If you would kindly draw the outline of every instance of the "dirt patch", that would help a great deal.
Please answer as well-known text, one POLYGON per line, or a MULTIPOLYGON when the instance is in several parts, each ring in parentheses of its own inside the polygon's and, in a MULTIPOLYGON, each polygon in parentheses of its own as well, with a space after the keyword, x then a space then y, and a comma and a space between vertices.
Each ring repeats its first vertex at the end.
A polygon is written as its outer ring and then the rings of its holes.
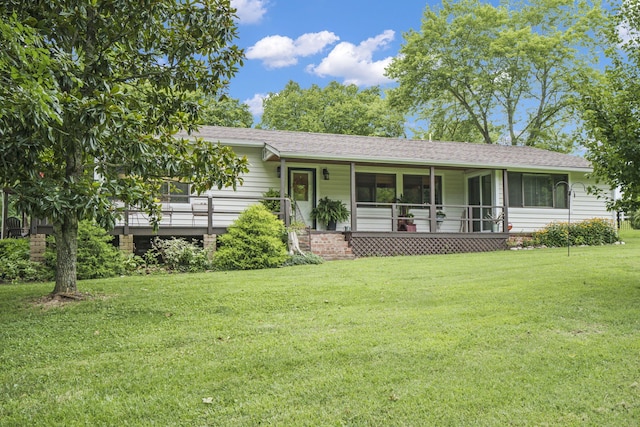
POLYGON ((50 294, 37 299, 38 300, 33 301, 32 305, 46 310, 53 308, 60 308, 65 306, 71 304, 87 300, 90 300, 94 298, 91 294, 87 293, 81 293, 77 293, 69 294, 50 294))

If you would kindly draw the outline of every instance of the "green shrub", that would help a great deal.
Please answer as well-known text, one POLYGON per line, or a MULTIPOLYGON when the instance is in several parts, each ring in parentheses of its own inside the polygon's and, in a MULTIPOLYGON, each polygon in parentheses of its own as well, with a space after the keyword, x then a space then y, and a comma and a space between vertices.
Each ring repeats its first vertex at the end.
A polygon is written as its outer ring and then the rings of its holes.
MULTIPOLYGON (((261 204, 262 204, 271 212, 277 214, 280 210, 280 200, 261 200, 261 204)), ((280 198, 280 191, 272 188, 269 188, 268 192, 263 193, 263 197, 268 198, 280 198)))
POLYGON ((279 220, 263 204, 257 204, 250 207, 241 214, 229 228, 227 233, 219 237, 220 247, 214 257, 214 264, 217 269, 224 270, 242 270, 279 267, 287 258, 287 249, 282 237, 286 235, 283 222, 279 220))
POLYGON ((189 242, 181 238, 161 239, 157 237, 152 242, 152 249, 145 254, 145 258, 148 264, 156 264, 159 262, 163 263, 166 268, 170 270, 185 272, 202 272, 211 269, 210 252, 199 246, 196 241, 189 242))
POLYGON ((53 277, 53 272, 45 266, 40 263, 30 261, 29 248, 29 238, 21 238, 19 239, 6 239, 0 240, 0 282, 35 281, 47 280, 53 277))
POLYGON ((29 242, 29 238, 12 238, 10 239, 6 239, 0 240, 0 259, 23 260, 29 260, 30 255, 29 242))
POLYGON ((324 263, 324 259, 316 254, 310 253, 306 253, 304 256, 299 254, 290 255, 284 262, 282 265, 284 267, 288 266, 305 265, 311 265, 309 264, 315 265, 324 263))
MULTIPOLYGON (((125 273, 124 262, 124 258, 120 251, 110 243, 114 237, 108 234, 107 231, 90 221, 82 221, 79 223, 78 236, 77 265, 77 279, 81 280, 98 278, 113 277, 125 273)), ((47 236, 47 247, 45 253, 45 265, 55 270, 56 265, 55 236, 47 236)))
POLYGON ((561 247, 567 245, 567 238, 571 246, 580 245, 593 245, 610 244, 618 241, 618 236, 615 224, 612 221, 599 218, 595 218, 570 224, 562 222, 551 223, 547 227, 533 234, 533 239, 535 244, 551 247, 561 247))

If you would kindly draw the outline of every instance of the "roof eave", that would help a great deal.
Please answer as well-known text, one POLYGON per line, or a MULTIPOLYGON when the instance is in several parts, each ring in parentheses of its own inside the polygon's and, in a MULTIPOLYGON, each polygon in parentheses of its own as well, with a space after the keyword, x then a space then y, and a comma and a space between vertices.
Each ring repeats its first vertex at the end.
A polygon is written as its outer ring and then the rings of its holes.
POLYGON ((389 160, 376 157, 351 157, 324 155, 316 155, 305 153, 283 152, 279 152, 277 157, 292 160, 298 159, 303 160, 328 161, 377 163, 387 165, 409 165, 414 166, 419 165, 440 167, 469 168, 504 169, 519 169, 547 171, 554 170, 572 172, 591 172, 593 168, 587 167, 548 165, 515 164, 507 163, 493 163, 481 164, 477 162, 449 162, 411 159, 397 159, 389 160))

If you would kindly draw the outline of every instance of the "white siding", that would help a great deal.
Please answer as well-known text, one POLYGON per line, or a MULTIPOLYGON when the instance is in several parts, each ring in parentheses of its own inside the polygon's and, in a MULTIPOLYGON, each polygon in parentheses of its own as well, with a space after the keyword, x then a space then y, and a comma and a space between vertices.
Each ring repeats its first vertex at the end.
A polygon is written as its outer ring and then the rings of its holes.
MULTIPOLYGON (((262 160, 262 149, 257 147, 233 147, 237 154, 246 156, 249 162, 249 172, 243 176, 244 182, 235 192, 232 188, 209 190, 201 199, 193 198, 190 204, 178 204, 166 207, 175 211, 170 215, 166 214, 163 223, 177 226, 206 225, 206 216, 192 217, 191 204, 206 203, 206 196, 214 197, 214 227, 227 227, 246 208, 257 201, 269 188, 280 189, 280 180, 276 171, 281 162, 266 162, 262 160)), ((460 232, 464 209, 462 206, 467 204, 467 178, 481 171, 444 170, 436 169, 436 175, 442 176, 444 211, 447 215, 439 231, 460 232)), ((325 197, 343 201, 350 209, 350 165, 344 164, 286 162, 286 168, 316 169, 316 200, 325 197), (330 176, 329 180, 323 180, 322 169, 327 167, 330 176)), ((595 184, 582 173, 572 173, 568 175, 576 197, 571 198, 571 222, 598 217, 615 220, 615 214, 606 210, 605 202, 586 192, 584 188, 595 184)), ((554 221, 567 221, 569 210, 548 208, 513 208, 509 209, 509 221, 512 225, 512 232, 529 233, 539 229, 554 221)), ((358 212, 357 231, 392 231, 391 208, 359 208, 358 212)), ((402 192, 402 175, 407 174, 429 176, 430 167, 419 168, 368 166, 356 166, 356 172, 396 174, 396 192, 399 198, 402 192)), ((418 232, 429 232, 429 209, 412 209, 418 232)), ((502 170, 492 171, 494 186, 494 205, 503 205, 503 193, 502 170)), ((337 231, 351 225, 351 219, 337 224, 337 231)), ((282 174, 287 175, 286 169, 282 174)))
MULTIPOLYGON (((575 222, 593 218, 602 218, 615 220, 615 213, 606 210, 605 201, 587 193, 586 189, 590 186, 595 185, 594 181, 590 180, 582 173, 571 173, 569 176, 569 181, 572 186, 574 194, 571 198, 570 204, 571 212, 571 222, 575 222)), ((509 208, 509 222, 513 227, 511 232, 516 233, 531 233, 544 227, 553 222, 567 222, 569 218, 569 209, 539 208, 512 208, 509 208)))

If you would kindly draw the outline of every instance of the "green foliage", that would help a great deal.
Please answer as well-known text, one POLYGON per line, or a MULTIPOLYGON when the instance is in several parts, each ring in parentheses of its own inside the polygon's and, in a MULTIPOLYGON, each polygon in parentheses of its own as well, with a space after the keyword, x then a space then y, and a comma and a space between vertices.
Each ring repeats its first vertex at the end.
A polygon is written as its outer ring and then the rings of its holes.
MULTIPOLYGON (((73 254, 76 243, 77 223, 83 219, 94 219, 104 227, 111 226, 124 209, 113 200, 145 210, 155 224, 160 212, 157 196, 164 180, 175 177, 189 183, 196 194, 214 187, 235 187, 247 169, 247 160, 236 156, 230 148, 186 136, 200 121, 201 107, 194 97, 195 90, 219 98, 242 61, 243 51, 233 44, 237 34, 235 14, 228 0, 179 1, 165 0, 142 2, 135 0, 106 1, 84 0, 20 1, 0 1, 0 42, 4 50, 0 63, 0 184, 10 186, 18 202, 18 211, 52 222, 61 252, 73 254)), ((56 259, 63 264, 56 279, 55 293, 74 293, 76 289, 73 256, 61 256, 56 259)))
POLYGON ((242 270, 279 267, 287 258, 287 249, 283 239, 285 232, 284 223, 277 219, 263 204, 256 204, 245 210, 229 228, 227 233, 219 237, 220 247, 214 257, 214 264, 217 269, 224 270, 242 270))
MULTIPOLYGON (((280 210, 280 200, 261 200, 261 202, 271 213, 277 214, 280 210)), ((263 197, 268 198, 280 198, 280 191, 272 188, 268 188, 270 189, 264 193, 263 192, 263 197)))
POLYGON ((572 2, 561 0, 535 0, 527 2, 505 2, 495 5, 477 0, 445 1, 440 5, 427 6, 423 16, 421 30, 406 32, 404 45, 387 70, 387 75, 400 83, 390 94, 391 104, 426 121, 428 129, 416 132, 422 136, 429 135, 438 140, 458 140, 490 144, 507 141, 513 145, 525 145, 564 151, 572 150, 573 140, 568 133, 575 127, 573 108, 575 92, 572 83, 577 75, 592 73, 591 65, 597 61, 595 36, 606 20, 598 2, 572 2))
POLYGON ((162 239, 157 236, 152 242, 152 249, 148 251, 145 255, 147 262, 151 261, 152 263, 161 262, 164 266, 170 270, 185 272, 200 272, 212 269, 211 259, 211 252, 197 245, 196 241, 189 242, 181 238, 162 239))
POLYGON ((327 197, 319 199, 317 206, 312 209, 311 214, 312 218, 313 218, 324 224, 335 221, 336 222, 343 221, 349 218, 350 213, 345 204, 340 200, 332 200, 327 197))
POLYGON ((205 96, 200 100, 203 106, 200 115, 200 123, 206 125, 223 126, 241 128, 250 128, 253 124, 253 116, 249 110, 249 105, 240 102, 238 99, 231 98, 217 99, 209 96, 205 96))
POLYGON ((612 63, 605 71, 603 79, 594 79, 587 75, 579 82, 578 89, 582 95, 581 112, 585 125, 585 133, 580 141, 588 150, 585 156, 592 164, 594 169, 593 174, 597 181, 609 184, 612 189, 616 188, 620 190, 620 197, 613 197, 604 188, 592 188, 593 191, 608 199, 609 207, 613 210, 635 211, 640 209, 640 136, 638 125, 640 121, 640 51, 637 34, 640 29, 640 12, 635 1, 624 2, 609 27, 608 39, 616 47, 607 51, 612 63))
POLYGON ((571 246, 584 245, 589 245, 589 246, 615 243, 619 240, 616 226, 612 221, 598 218, 597 218, 569 224, 568 223, 558 222, 550 224, 546 227, 533 235, 534 244, 552 247, 558 247, 567 246, 567 237, 571 246))
POLYGON ((324 89, 314 84, 308 89, 302 89, 298 83, 289 81, 283 90, 269 95, 264 101, 264 110, 261 123, 256 127, 269 129, 355 135, 398 137, 404 135, 404 120, 403 115, 391 107, 386 100, 382 98, 380 87, 373 87, 361 90, 355 85, 343 85, 333 80, 324 89))
POLYGON ((294 266, 301 265, 316 265, 321 264, 325 262, 323 258, 315 254, 311 253, 305 253, 304 255, 298 254, 291 255, 283 262, 282 267, 294 266))
MULTIPOLYGON (((78 234, 77 263, 77 277, 79 280, 109 277, 120 275, 125 272, 122 253, 111 243, 114 237, 101 227, 90 221, 81 221, 79 225, 78 234)), ((54 270, 57 268, 56 255, 56 240, 55 236, 47 236, 47 247, 45 253, 45 265, 54 270)))
POLYGON ((30 261, 29 248, 29 238, 21 238, 19 239, 6 239, 0 240, 0 282, 33 281, 49 280, 52 276, 52 271, 42 264, 30 261))

